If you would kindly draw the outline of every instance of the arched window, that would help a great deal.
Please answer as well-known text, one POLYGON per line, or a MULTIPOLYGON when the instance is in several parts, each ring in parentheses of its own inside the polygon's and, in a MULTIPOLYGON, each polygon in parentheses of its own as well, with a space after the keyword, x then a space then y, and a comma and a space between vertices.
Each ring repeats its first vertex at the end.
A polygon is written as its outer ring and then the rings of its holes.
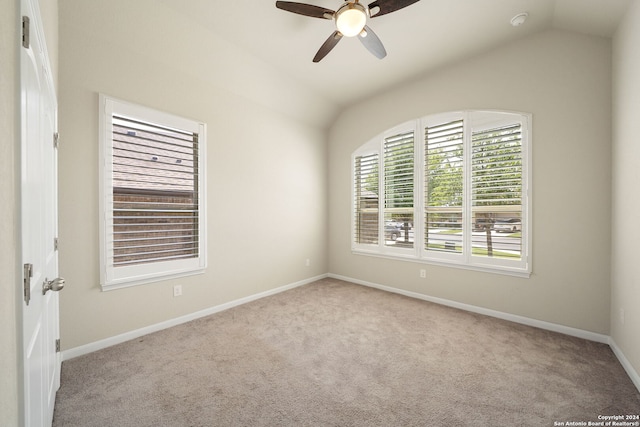
POLYGON ((493 111, 466 111, 434 115, 407 122, 378 135, 355 151, 352 156, 352 249, 354 253, 414 260, 528 277, 531 271, 530 246, 530 140, 531 116, 527 114, 493 111))

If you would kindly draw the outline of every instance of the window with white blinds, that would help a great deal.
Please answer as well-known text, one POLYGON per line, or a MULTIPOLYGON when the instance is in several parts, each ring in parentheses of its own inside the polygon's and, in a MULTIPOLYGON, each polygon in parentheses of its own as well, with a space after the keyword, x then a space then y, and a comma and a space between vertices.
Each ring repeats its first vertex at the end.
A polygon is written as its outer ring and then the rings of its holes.
POLYGON ((472 137, 471 180, 471 201, 472 217, 479 225, 480 232, 473 235, 472 246, 486 248, 486 250, 473 252, 473 256, 510 258, 519 260, 522 255, 522 240, 521 236, 522 224, 522 128, 521 123, 511 123, 506 126, 491 128, 473 132, 472 137))
POLYGON ((453 240, 451 236, 462 232, 463 186, 463 120, 451 120, 425 127, 425 191, 426 195, 425 206, 425 251, 457 252, 462 253, 462 241, 453 240))
POLYGON ((384 138, 384 210, 385 242, 386 246, 395 246, 412 247, 414 243, 413 233, 414 189, 414 131, 407 131, 384 138))
POLYGON ((203 124, 102 96, 100 101, 102 112, 101 140, 103 157, 101 161, 102 197, 101 211, 103 227, 102 234, 102 285, 104 290, 202 272, 206 264, 205 244, 204 179, 203 161, 205 142, 205 128, 203 124))
POLYGON ((530 115, 517 113, 493 111, 470 111, 433 115, 403 124, 374 138, 354 152, 354 230, 351 250, 357 253, 390 257, 412 258, 417 261, 528 277, 531 271, 530 206, 529 199, 530 115), (367 205, 366 217, 370 219, 369 229, 374 230, 373 222, 377 222, 377 236, 384 232, 384 239, 368 239, 369 247, 363 247, 364 194, 368 194, 371 200, 367 205), (424 141, 414 144, 414 135, 422 134, 424 141), (383 171, 379 184, 377 170, 383 171), (366 170, 376 171, 375 178, 366 170), (363 166, 366 157, 370 166, 363 166), (382 205, 377 204, 378 199, 385 201, 382 205))
POLYGON ((378 173, 378 154, 364 155, 356 156, 354 162, 354 201, 353 206, 354 220, 353 229, 354 239, 357 244, 378 244, 378 205, 379 182, 378 173))

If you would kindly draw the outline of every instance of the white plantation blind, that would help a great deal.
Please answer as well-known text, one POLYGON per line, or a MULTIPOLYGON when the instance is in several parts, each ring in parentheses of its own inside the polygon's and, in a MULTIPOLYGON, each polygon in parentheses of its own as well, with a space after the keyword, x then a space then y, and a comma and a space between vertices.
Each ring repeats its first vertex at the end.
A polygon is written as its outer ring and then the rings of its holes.
MULTIPOLYGON (((485 230, 497 230, 503 232, 521 232, 523 219, 522 214, 522 179, 523 175, 522 126, 519 122, 477 131, 472 133, 471 190, 471 198, 472 214, 477 224, 484 224, 485 230)), ((473 255, 480 256, 492 256, 497 255, 503 258, 520 259, 522 254, 522 238, 493 237, 487 232, 473 237, 474 243, 487 248, 487 253, 479 252, 473 255)))
POLYGON ((368 155, 356 156, 354 162, 354 231, 353 229, 354 242, 358 244, 378 244, 378 231, 379 227, 378 218, 379 199, 378 194, 378 185, 379 181, 378 170, 379 157, 377 153, 368 155))
MULTIPOLYGON (((395 222, 401 224, 402 234, 402 242, 409 247, 413 243, 408 229, 413 222, 414 192, 414 131, 409 131, 385 138, 384 143, 384 215, 385 223, 395 222)), ((389 241, 388 245, 396 245, 397 242, 389 241)))
POLYGON ((522 199, 522 142, 521 125, 517 123, 512 125, 473 133, 472 142, 472 203, 473 207, 486 206, 520 206, 522 199))
POLYGON ((113 235, 114 247, 112 264, 116 266, 137 264, 198 256, 198 173, 196 166, 198 162, 198 137, 196 133, 170 129, 151 123, 113 115, 113 235))
POLYGON ((101 282, 104 290, 202 272, 206 264, 204 196, 204 154, 205 128, 203 124, 109 98, 101 96, 101 145, 103 158, 101 162, 101 216, 103 225, 101 235, 101 282))
POLYGON ((463 189, 463 176, 464 128, 463 120, 453 120, 425 127, 425 181, 426 192, 425 215, 425 228, 426 232, 425 249, 429 251, 441 251, 461 253, 463 248, 461 242, 452 241, 448 232, 462 229, 463 189))

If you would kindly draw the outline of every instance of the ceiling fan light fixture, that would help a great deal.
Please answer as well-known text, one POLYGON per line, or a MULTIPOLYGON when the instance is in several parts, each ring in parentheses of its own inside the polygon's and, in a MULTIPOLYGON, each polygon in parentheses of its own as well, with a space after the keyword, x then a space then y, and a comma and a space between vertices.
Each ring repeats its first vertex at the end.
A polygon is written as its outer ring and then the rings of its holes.
POLYGON ((386 57, 387 53, 382 43, 376 34, 367 24, 368 19, 400 10, 421 0, 375 0, 366 6, 361 5, 359 0, 341 0, 344 2, 339 9, 335 11, 314 5, 292 1, 276 0, 276 7, 289 12, 310 17, 333 20, 336 28, 320 47, 313 59, 314 63, 321 61, 337 44, 343 37, 356 37, 369 52, 379 59, 386 57))
POLYGON ((367 16, 365 7, 356 2, 352 3, 346 3, 335 13, 335 21, 337 29, 340 33, 346 37, 353 37, 359 35, 363 30, 366 24, 366 20, 367 16))

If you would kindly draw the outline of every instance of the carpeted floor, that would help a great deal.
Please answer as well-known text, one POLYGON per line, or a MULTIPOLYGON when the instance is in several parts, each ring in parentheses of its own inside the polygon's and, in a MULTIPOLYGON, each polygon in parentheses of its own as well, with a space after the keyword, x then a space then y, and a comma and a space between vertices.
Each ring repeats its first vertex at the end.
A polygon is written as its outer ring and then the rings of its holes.
POLYGON ((326 279, 65 362, 54 415, 54 426, 368 426, 552 426, 570 422, 598 421, 598 416, 640 414, 640 395, 608 346, 332 279, 326 279))

